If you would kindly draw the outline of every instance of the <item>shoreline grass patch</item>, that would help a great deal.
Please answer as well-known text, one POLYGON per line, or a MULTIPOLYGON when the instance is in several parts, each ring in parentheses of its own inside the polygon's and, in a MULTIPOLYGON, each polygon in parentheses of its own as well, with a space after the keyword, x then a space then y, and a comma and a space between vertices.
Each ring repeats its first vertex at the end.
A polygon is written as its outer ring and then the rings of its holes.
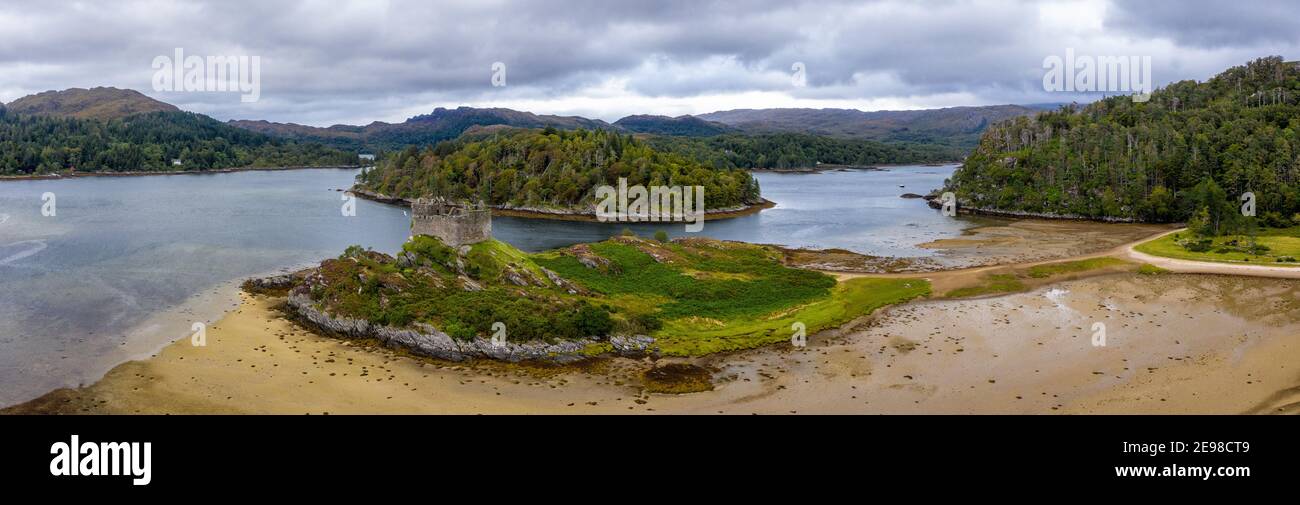
POLYGON ((964 298, 1017 292, 1027 290, 1026 285, 1013 274, 993 274, 982 277, 980 284, 958 288, 948 291, 944 296, 948 298, 964 298))
POLYGON ((1171 271, 1148 263, 1145 263, 1138 267, 1137 273, 1143 275, 1161 275, 1171 273, 1171 271))
POLYGON ((663 329, 653 335, 661 351, 668 355, 691 356, 748 349, 788 341, 792 335, 792 325, 797 322, 804 323, 808 336, 826 329, 840 326, 885 306, 901 303, 931 294, 930 282, 922 279, 855 278, 840 283, 833 288, 829 296, 775 317, 747 318, 724 320, 722 326, 705 324, 686 318, 667 320, 663 329))
POLYGON ((1257 249, 1257 253, 1247 252, 1242 244, 1248 244, 1251 238, 1241 235, 1232 235, 1211 238, 1206 246, 1195 248, 1204 250, 1190 250, 1182 244, 1193 239, 1191 233, 1186 231, 1171 234, 1134 246, 1135 250, 1150 255, 1177 259, 1217 263, 1266 265, 1271 266, 1300 267, 1300 263, 1294 261, 1300 254, 1300 228, 1291 228, 1262 230, 1255 239, 1257 244, 1265 247, 1257 249))
POLYGON ((1124 265, 1128 263, 1117 258, 1107 257, 1099 257, 1080 260, 1045 264, 1032 266, 1026 271, 1029 277, 1041 279, 1063 274, 1076 273, 1115 266, 1124 265))

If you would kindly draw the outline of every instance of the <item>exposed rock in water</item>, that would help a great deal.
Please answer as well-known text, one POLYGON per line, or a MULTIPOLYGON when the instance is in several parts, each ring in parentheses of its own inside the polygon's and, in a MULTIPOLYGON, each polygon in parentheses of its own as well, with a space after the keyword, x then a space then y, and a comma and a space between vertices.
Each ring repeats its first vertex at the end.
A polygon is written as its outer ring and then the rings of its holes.
POLYGON ((292 274, 284 274, 270 277, 260 278, 253 278, 249 279, 244 282, 244 288, 248 288, 269 290, 284 289, 288 289, 292 287, 294 283, 294 278, 292 274))
POLYGON ((900 198, 909 199, 919 199, 926 198, 924 197, 926 196, 913 193, 905 193, 901 195, 900 194, 900 198))
POLYGON ((644 385, 647 391, 657 393, 680 394, 713 390, 712 372, 705 368, 695 365, 683 363, 670 363, 653 368, 644 372, 643 377, 644 385))

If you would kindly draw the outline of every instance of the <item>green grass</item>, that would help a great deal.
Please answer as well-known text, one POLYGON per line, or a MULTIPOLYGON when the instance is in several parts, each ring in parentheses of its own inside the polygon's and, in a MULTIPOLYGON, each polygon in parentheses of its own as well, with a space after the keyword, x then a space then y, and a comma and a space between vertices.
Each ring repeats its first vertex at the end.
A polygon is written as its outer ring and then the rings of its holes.
POLYGON ((1226 236, 1214 238, 1210 250, 1203 252, 1192 252, 1178 244, 1178 240, 1191 238, 1191 233, 1183 231, 1140 244, 1133 249, 1140 252, 1156 256, 1197 261, 1276 266, 1300 266, 1297 262, 1278 261, 1278 259, 1293 258, 1300 259, 1300 228, 1262 230, 1257 238, 1258 243, 1269 247, 1269 251, 1261 255, 1238 251, 1217 252, 1228 246, 1228 241, 1237 240, 1239 244, 1248 242, 1249 238, 1244 236, 1226 236))
MULTIPOLYGON (((827 274, 782 266, 780 252, 768 247, 703 239, 665 243, 627 237, 529 255, 495 239, 474 245, 464 255, 433 238, 420 236, 406 245, 401 259, 352 247, 342 258, 325 261, 308 283, 312 298, 332 313, 397 327, 427 322, 460 340, 487 335, 495 321, 507 325, 510 339, 547 341, 619 334, 646 334, 656 338, 656 347, 666 355, 690 356, 750 348, 790 340, 794 322, 804 323, 808 335, 847 323, 880 307, 930 294, 930 284, 922 279, 853 279, 840 283, 827 274), (581 289, 576 295, 546 280, 542 268, 550 269, 581 289), (522 287, 509 282, 507 269, 536 278, 522 287), (583 265, 579 257, 598 262, 597 269, 583 265)), ((595 356, 613 351, 607 343, 589 345, 582 353, 595 356)))
POLYGON ((1158 275, 1170 273, 1170 271, 1166 269, 1150 264, 1147 264, 1143 263, 1145 264, 1140 265, 1137 271, 1138 274, 1145 275, 1158 275))
POLYGON ((1028 268, 1027 276, 1034 278, 1045 278, 1057 275, 1080 272, 1115 266, 1126 265, 1125 261, 1109 257, 1102 257, 1088 259, 1039 265, 1028 268))
POLYGON ((470 270, 478 273, 480 278, 499 280, 503 272, 509 267, 529 272, 537 279, 548 285, 551 284, 539 266, 525 253, 505 243, 493 239, 472 245, 466 257, 469 263, 470 270))
POLYGON ((535 262, 602 295, 642 295, 663 297, 668 301, 658 307, 657 316, 665 320, 692 316, 717 319, 733 319, 759 316, 779 309, 825 297, 836 284, 833 278, 822 273, 785 267, 773 258, 768 249, 757 246, 734 246, 723 249, 698 251, 675 244, 662 246, 680 259, 675 264, 659 263, 633 245, 616 242, 591 243, 592 251, 611 261, 617 269, 611 272, 588 268, 571 256, 537 256, 535 262), (713 272, 717 275, 692 277, 688 271, 713 272))
POLYGON ((981 284, 954 289, 944 295, 948 298, 962 298, 1023 291, 1028 288, 1014 274, 994 274, 983 277, 981 284))
MULTIPOLYGON (((1025 283, 1027 279, 1041 280, 1053 277, 1078 273, 1107 268, 1131 265, 1127 262, 1116 258, 1106 257, 1043 264, 1014 270, 1007 273, 986 275, 980 278, 977 284, 956 288, 948 291, 944 296, 948 298, 965 298, 1027 291, 1030 287, 1025 283)), ((1042 282, 1030 282, 1036 285, 1042 282)))
POLYGON ((667 321, 663 329, 653 335, 662 351, 670 355, 697 355, 746 349, 791 340, 794 322, 803 322, 807 335, 842 325, 860 316, 866 315, 881 307, 904 302, 930 293, 930 284, 923 279, 893 279, 857 278, 841 282, 832 289, 829 297, 755 318, 739 318, 727 320, 705 320, 693 317, 685 317, 667 321))

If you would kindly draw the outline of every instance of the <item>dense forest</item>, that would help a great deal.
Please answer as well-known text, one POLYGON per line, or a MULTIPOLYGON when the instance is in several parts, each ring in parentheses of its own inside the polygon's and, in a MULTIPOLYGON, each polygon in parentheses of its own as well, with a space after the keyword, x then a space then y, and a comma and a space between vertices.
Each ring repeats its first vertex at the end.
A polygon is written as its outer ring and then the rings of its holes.
POLYGON ((566 130, 583 129, 613 129, 614 127, 603 121, 573 116, 542 115, 502 108, 483 108, 461 107, 450 109, 438 107, 431 113, 412 117, 401 123, 374 122, 364 126, 339 125, 323 128, 287 123, 242 120, 230 121, 230 125, 286 139, 320 143, 348 150, 395 151, 410 146, 433 145, 442 141, 454 139, 476 127, 488 127, 500 125, 524 128, 553 127, 566 130))
POLYGON ((402 123, 375 123, 365 126, 338 125, 327 128, 261 121, 231 121, 230 125, 288 140, 320 143, 348 150, 398 151, 408 146, 433 145, 479 129, 500 126, 527 128, 553 127, 562 130, 586 129, 641 134, 652 147, 689 156, 715 168, 810 168, 818 163, 856 165, 939 162, 960 160, 970 147, 941 142, 887 142, 819 133, 780 132, 749 132, 690 116, 671 117, 643 115, 626 116, 613 124, 583 118, 541 115, 507 109, 480 109, 461 107, 454 109, 437 109, 431 114, 414 117, 402 123))
POLYGON ((108 120, 19 114, 0 107, 0 175, 27 175, 57 173, 73 170, 84 172, 103 171, 140 171, 201 170, 242 167, 354 165, 359 163, 356 154, 312 143, 295 143, 232 127, 203 115, 176 111, 152 112, 108 120), (181 165, 174 165, 172 160, 179 160, 181 165))
POLYGON ((794 133, 749 134, 731 134, 703 137, 674 137, 658 136, 649 138, 647 142, 657 149, 687 155, 715 168, 770 168, 781 169, 814 167, 820 164, 865 166, 881 164, 926 163, 960 160, 964 153, 958 148, 930 144, 886 143, 864 140, 835 138, 826 136, 794 133))
POLYGON ((706 121, 690 115, 675 117, 652 115, 630 115, 617 120, 613 125, 630 132, 660 135, 683 136, 710 136, 736 132, 733 129, 720 123, 706 121))
POLYGON ((574 209, 594 204, 595 188, 601 185, 618 185, 618 178, 627 178, 629 185, 704 186, 706 208, 725 208, 762 201, 758 183, 744 170, 710 168, 687 156, 656 150, 645 142, 626 135, 604 130, 559 130, 549 127, 543 130, 506 130, 488 135, 470 135, 422 149, 411 147, 384 157, 377 167, 358 176, 359 187, 392 196, 411 197, 434 195, 455 199, 482 199, 493 205, 503 205, 574 209))
POLYGON ((1012 117, 1033 115, 1044 106, 996 105, 992 106, 956 107, 936 109, 890 111, 886 110, 864 111, 853 109, 814 109, 804 108, 740 109, 699 114, 698 119, 721 123, 749 134, 768 133, 801 133, 845 139, 864 140, 889 143, 907 143, 941 145, 960 149, 963 155, 978 143, 981 134, 989 125, 1012 117))
POLYGON ((1255 194, 1257 214, 1270 226, 1287 226, 1300 208, 1300 67, 1273 56, 1232 68, 1203 83, 1182 81, 1153 92, 1148 102, 1136 102, 1127 96, 1110 97, 1083 107, 1069 106, 1031 118, 1016 118, 991 127, 948 185, 963 206, 1100 218, 1115 218, 1162 222, 1183 221, 1208 214, 1215 224, 1236 212, 1244 192, 1255 194))

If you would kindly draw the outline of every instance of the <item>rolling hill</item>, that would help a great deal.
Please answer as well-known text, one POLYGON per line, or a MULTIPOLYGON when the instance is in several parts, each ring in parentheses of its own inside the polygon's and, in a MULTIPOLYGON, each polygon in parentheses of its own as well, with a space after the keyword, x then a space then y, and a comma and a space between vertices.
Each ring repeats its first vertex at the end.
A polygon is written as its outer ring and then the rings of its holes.
POLYGON ((106 120, 120 118, 136 114, 152 112, 176 112, 180 109, 172 105, 151 98, 134 90, 109 87, 96 87, 91 89, 75 88, 58 91, 48 91, 23 97, 5 105, 10 112, 21 114, 106 120))
POLYGON ((229 121, 234 126, 284 138, 315 141, 346 148, 396 150, 409 145, 426 145, 453 138, 473 126, 503 125, 530 128, 551 126, 560 129, 596 129, 664 136, 703 137, 732 134, 755 135, 779 133, 794 133, 854 140, 869 140, 888 143, 930 144, 958 150, 969 150, 977 144, 981 132, 991 124, 1009 118, 1030 115, 1056 106, 999 105, 906 111, 863 111, 852 109, 741 109, 675 117, 631 114, 613 123, 575 116, 540 115, 511 109, 459 107, 455 109, 438 108, 430 114, 413 117, 402 123, 375 122, 364 126, 336 125, 325 128, 286 123, 244 120, 229 121))
POLYGON ((542 115, 502 108, 483 108, 459 107, 455 109, 437 108, 432 113, 413 117, 401 123, 374 122, 364 126, 336 125, 326 128, 314 127, 290 123, 276 123, 264 121, 232 120, 229 125, 283 138, 317 142, 350 149, 373 149, 398 150, 409 145, 428 145, 454 138, 474 126, 502 125, 529 128, 553 127, 568 130, 580 129, 596 130, 617 129, 607 122, 574 116, 542 115))
POLYGON ((81 172, 154 172, 197 171, 243 167, 330 166, 360 164, 356 154, 312 142, 298 142, 233 127, 205 115, 185 111, 132 90, 101 87, 45 92, 21 98, 0 109, 0 175, 24 176, 81 172))
POLYGON ((988 106, 896 111, 862 111, 854 109, 818 109, 796 108, 766 109, 740 109, 715 112, 699 115, 700 119, 720 123, 752 133, 808 133, 841 138, 872 140, 887 142, 914 142, 970 148, 977 144, 981 133, 992 124, 1006 119, 1038 113, 1042 108, 1017 105, 988 106))

